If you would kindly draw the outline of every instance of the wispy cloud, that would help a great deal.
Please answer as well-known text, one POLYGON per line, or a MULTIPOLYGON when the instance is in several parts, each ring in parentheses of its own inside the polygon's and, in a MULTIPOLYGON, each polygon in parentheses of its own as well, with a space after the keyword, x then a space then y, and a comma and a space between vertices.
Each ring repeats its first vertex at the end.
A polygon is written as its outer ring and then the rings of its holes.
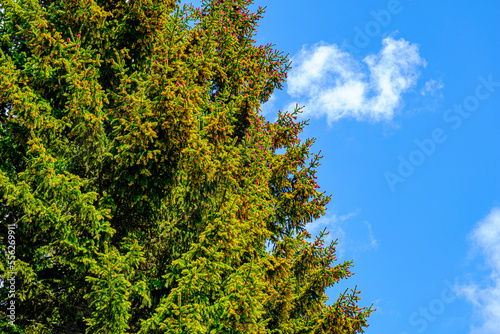
POLYGON ((370 242, 363 248, 367 249, 378 249, 378 243, 374 236, 373 235, 371 224, 365 221, 364 223, 367 227, 369 235, 370 242))
POLYGON ((342 223, 359 214, 360 210, 359 209, 355 211, 345 215, 336 215, 334 214, 326 216, 327 215, 323 216, 316 220, 306 225, 306 229, 311 235, 312 242, 318 234, 326 228, 326 232, 331 232, 323 237, 324 246, 329 246, 334 239, 338 239, 339 243, 336 247, 336 252, 339 258, 343 257, 345 250, 345 242, 346 233, 342 227, 342 223))
POLYGON ((491 211, 483 220, 479 222, 471 234, 470 237, 474 245, 483 255, 490 272, 487 282, 475 282, 457 286, 457 292, 468 300, 473 306, 481 320, 480 326, 471 326, 470 334, 498 334, 500 327, 500 208, 495 207, 491 211))
MULTIPOLYGON (((326 232, 331 232, 323 236, 324 247, 330 246, 331 242, 338 239, 338 244, 335 246, 338 259, 341 260, 347 252, 362 252, 375 249, 378 249, 378 242, 375 238, 372 231, 372 226, 366 221, 363 222, 366 228, 368 242, 363 244, 364 240, 360 241, 358 234, 355 238, 344 230, 345 223, 358 215, 362 211, 359 209, 344 215, 332 214, 325 215, 317 219, 310 223, 306 224, 305 229, 311 236, 311 238, 305 240, 313 243, 320 234, 326 227, 326 232)), ((266 251, 271 252, 272 248, 271 244, 266 244, 266 251)), ((351 225, 353 222, 349 222, 351 225)))
POLYGON ((444 85, 441 80, 435 81, 437 80, 432 79, 428 81, 427 81, 424 86, 421 90, 420 92, 422 96, 430 95, 433 96, 437 91, 441 90, 444 86, 444 85))
POLYGON ((395 113, 403 104, 402 94, 416 85, 419 74, 419 67, 426 67, 426 61, 420 57, 418 46, 403 39, 396 40, 390 36, 382 41, 383 45, 379 53, 370 55, 364 58, 362 63, 358 62, 348 53, 343 51, 335 44, 330 45, 320 41, 311 48, 304 47, 296 56, 292 57, 292 68, 289 73, 287 93, 296 100, 288 106, 288 110, 292 111, 297 101, 301 105, 307 105, 300 118, 320 117, 326 115, 329 124, 343 117, 352 117, 358 120, 369 120, 376 121, 392 119, 395 113))
POLYGON ((325 230, 331 232, 323 237, 324 246, 328 246, 337 238, 339 243, 336 247, 336 251, 339 259, 343 258, 346 251, 353 252, 362 252, 378 248, 378 243, 373 234, 371 225, 365 221, 363 222, 366 227, 366 229, 368 236, 368 242, 363 245, 359 246, 360 241, 358 236, 355 238, 344 230, 344 223, 348 221, 359 214, 361 210, 359 209, 345 215, 337 215, 335 214, 323 216, 316 220, 306 225, 306 229, 311 235, 311 242, 314 241, 316 236, 319 236, 319 232, 325 230))

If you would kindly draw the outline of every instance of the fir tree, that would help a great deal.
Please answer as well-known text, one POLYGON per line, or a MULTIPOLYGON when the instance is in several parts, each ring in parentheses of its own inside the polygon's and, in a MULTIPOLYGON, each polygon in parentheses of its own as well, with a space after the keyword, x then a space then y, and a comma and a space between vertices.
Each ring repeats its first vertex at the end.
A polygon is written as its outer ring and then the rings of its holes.
MULTIPOLYGON (((345 292, 328 308, 325 290, 350 274, 351 261, 335 264, 335 243, 323 248, 322 235, 312 244, 305 241, 305 225, 324 214, 331 197, 317 191, 315 169, 321 156, 309 153, 314 138, 301 143, 297 136, 308 122, 294 122, 300 109, 280 114, 273 124, 260 115, 260 107, 285 80, 290 61, 270 45, 253 46, 257 23, 264 9, 249 13, 250 0, 204 0, 200 9, 185 5, 181 8, 174 0, 70 1, 0 0, 0 105, 0 170, 1 270, 3 281, 15 277, 15 326, 4 315, 0 324, 2 332, 22 333, 361 333, 372 310, 358 307, 358 291, 345 292), (9 268, 9 226, 15 226, 15 274, 9 268), (266 241, 274 246, 270 253, 265 250, 266 241)), ((5 284, 0 290, 3 315, 12 299, 5 284)))

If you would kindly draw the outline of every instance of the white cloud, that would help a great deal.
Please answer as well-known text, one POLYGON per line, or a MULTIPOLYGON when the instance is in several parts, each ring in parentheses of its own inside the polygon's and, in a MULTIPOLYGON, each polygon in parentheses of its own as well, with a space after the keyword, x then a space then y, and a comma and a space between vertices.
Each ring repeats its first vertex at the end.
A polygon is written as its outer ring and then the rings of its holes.
POLYGON ((475 246, 481 251, 491 272, 486 283, 473 283, 457 286, 457 292, 468 300, 473 306, 481 320, 481 326, 471 326, 470 334, 498 334, 500 327, 500 209, 495 207, 491 211, 486 218, 479 222, 470 237, 475 246))
MULTIPOLYGON (((326 114, 329 123, 344 117, 353 117, 358 120, 367 119, 375 121, 388 120, 392 118, 396 110, 403 104, 402 95, 416 84, 419 76, 418 68, 426 66, 426 62, 419 54, 418 46, 403 39, 396 40, 389 36, 383 40, 383 46, 378 54, 365 57, 362 64, 356 61, 349 53, 341 51, 336 44, 329 45, 323 42, 315 44, 310 50, 305 47, 292 59, 292 68, 288 75, 288 94, 307 106, 300 117, 304 118, 319 117, 326 114)), ((295 102, 288 106, 289 111, 294 110, 295 102)))
POLYGON ((421 90, 420 92, 422 96, 429 95, 427 94, 433 95, 439 90, 441 90, 444 86, 444 85, 441 80, 437 81, 433 79, 427 81, 424 86, 421 90))

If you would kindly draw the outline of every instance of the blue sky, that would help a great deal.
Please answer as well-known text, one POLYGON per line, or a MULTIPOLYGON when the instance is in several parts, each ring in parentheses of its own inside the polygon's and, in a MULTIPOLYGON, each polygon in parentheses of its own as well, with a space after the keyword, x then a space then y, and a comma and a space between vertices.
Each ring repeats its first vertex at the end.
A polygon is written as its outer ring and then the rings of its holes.
POLYGON ((321 151, 324 156, 318 169, 318 183, 332 198, 325 216, 306 226, 313 236, 325 227, 331 232, 325 243, 339 237, 339 260, 354 259, 354 277, 326 291, 333 300, 347 287, 359 286, 363 307, 374 303, 377 310, 370 319, 367 334, 460 333, 488 334, 500 332, 500 158, 499 150, 500 57, 500 1, 412 1, 408 0, 294 1, 277 0, 272 1, 256 1, 251 10, 267 6, 264 18, 260 20, 255 45, 276 44, 274 48, 287 54, 293 63, 283 90, 275 92, 261 110, 269 121, 275 121, 278 110, 292 111, 296 103, 304 107, 303 119, 312 119, 299 138, 317 137, 313 152, 321 151))

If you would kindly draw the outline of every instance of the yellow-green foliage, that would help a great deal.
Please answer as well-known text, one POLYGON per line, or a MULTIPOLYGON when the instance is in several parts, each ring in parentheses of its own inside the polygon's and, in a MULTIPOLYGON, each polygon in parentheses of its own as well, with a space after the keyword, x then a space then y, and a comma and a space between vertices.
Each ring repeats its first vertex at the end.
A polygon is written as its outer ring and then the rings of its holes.
POLYGON ((252 37, 263 9, 249 13, 250 0, 204 1, 201 8, 181 7, 173 0, 96 1, 92 0, 0 0, 4 12, 0 16, 0 215, 2 239, 1 271, 7 280, 7 224, 16 224, 16 312, 15 327, 6 321, 7 288, 1 288, 2 309, 1 332, 26 333, 361 333, 372 310, 357 307, 357 290, 342 295, 328 308, 325 289, 350 275, 351 262, 335 264, 335 243, 323 248, 321 238, 312 244, 305 241, 305 224, 323 215, 330 198, 317 190, 315 172, 320 156, 308 153, 314 139, 301 143, 297 137, 307 122, 295 122, 299 108, 283 114, 272 124, 259 114, 261 104, 267 101, 275 88, 281 89, 290 65, 286 57, 272 49, 272 45, 255 46, 252 37), (265 252, 265 241, 274 245, 272 253, 265 252))

